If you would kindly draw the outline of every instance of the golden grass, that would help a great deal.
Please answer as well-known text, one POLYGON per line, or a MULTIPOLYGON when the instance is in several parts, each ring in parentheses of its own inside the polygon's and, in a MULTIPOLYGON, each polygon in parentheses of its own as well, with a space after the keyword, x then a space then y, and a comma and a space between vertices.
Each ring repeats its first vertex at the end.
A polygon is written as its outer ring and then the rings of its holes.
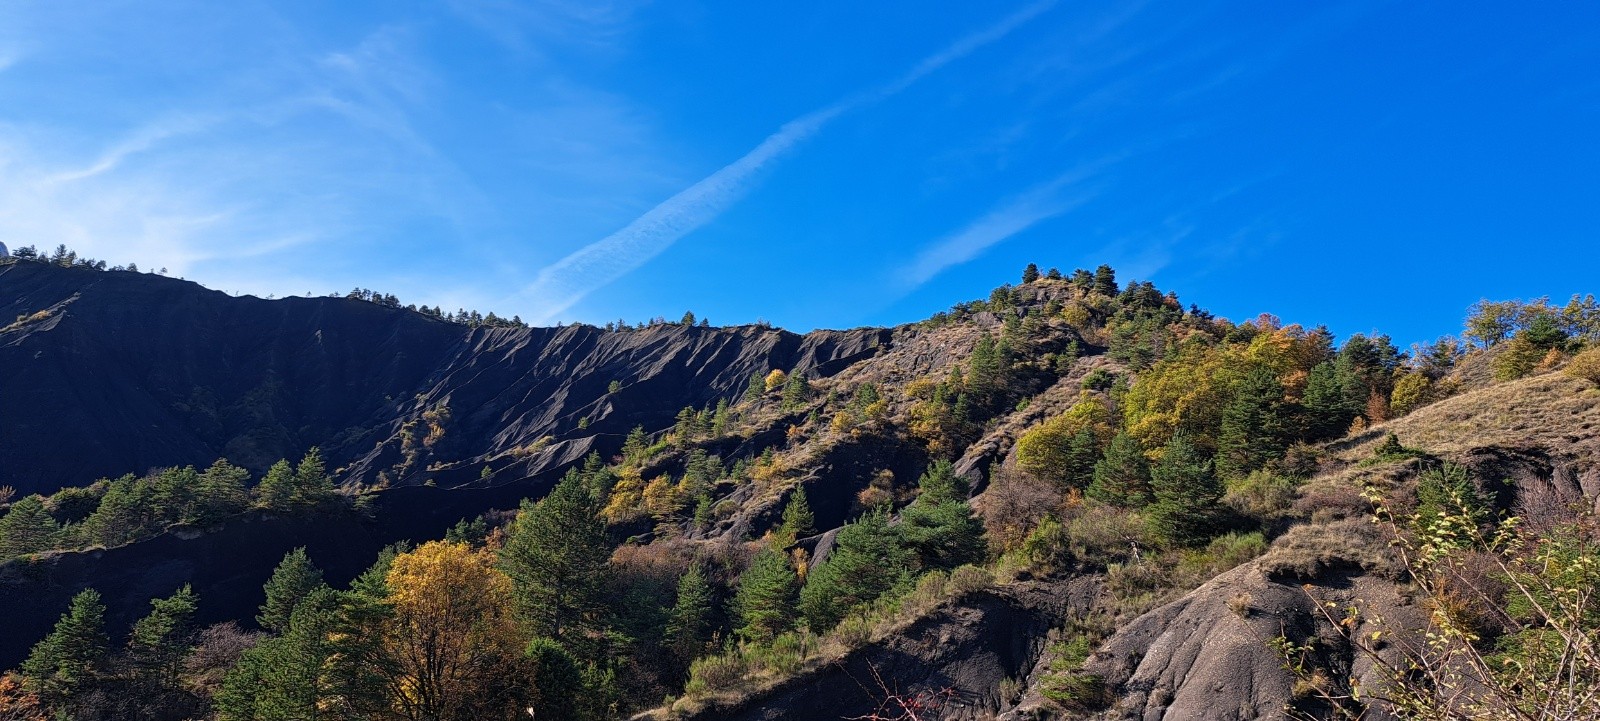
POLYGON ((1372 456, 1373 449, 1389 431, 1397 434, 1404 445, 1447 456, 1483 446, 1541 446, 1556 454, 1590 455, 1600 452, 1600 393, 1585 382, 1551 370, 1538 375, 1475 389, 1424 407, 1408 415, 1373 427, 1356 442, 1335 444, 1335 456, 1352 463, 1372 456))

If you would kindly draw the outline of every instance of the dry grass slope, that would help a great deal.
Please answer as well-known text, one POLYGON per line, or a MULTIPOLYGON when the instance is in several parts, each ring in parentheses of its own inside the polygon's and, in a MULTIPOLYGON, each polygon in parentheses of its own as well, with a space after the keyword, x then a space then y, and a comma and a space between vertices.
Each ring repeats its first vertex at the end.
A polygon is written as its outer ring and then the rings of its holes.
POLYGON ((1336 456, 1354 462, 1370 457, 1375 447, 1389 431, 1397 434, 1404 444, 1446 457, 1484 446, 1526 447, 1539 445, 1553 455, 1579 460, 1600 458, 1600 391, 1583 381, 1552 371, 1522 379, 1478 388, 1422 408, 1409 415, 1372 428, 1354 443, 1337 444, 1336 456))

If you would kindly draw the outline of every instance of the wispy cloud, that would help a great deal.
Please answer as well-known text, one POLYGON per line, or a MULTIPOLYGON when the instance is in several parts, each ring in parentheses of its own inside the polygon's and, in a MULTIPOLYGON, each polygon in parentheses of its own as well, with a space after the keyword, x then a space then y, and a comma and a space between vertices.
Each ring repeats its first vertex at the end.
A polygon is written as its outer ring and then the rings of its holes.
POLYGON ((634 15, 649 0, 448 0, 446 5, 456 16, 513 52, 521 54, 542 53, 551 45, 575 45, 598 49, 613 47, 626 33, 634 15))
POLYGON ((537 322, 550 322, 591 292, 625 275, 663 252, 679 239, 721 214, 747 191, 759 171, 814 133, 845 109, 841 106, 834 106, 801 117, 784 125, 749 153, 661 203, 617 232, 583 248, 542 269, 524 295, 532 300, 538 313, 537 322))
POLYGON ((963 38, 918 63, 915 67, 890 83, 849 96, 842 101, 791 120, 743 156, 654 207, 622 229, 580 249, 541 270, 533 283, 518 296, 534 308, 536 322, 549 322, 564 313, 590 293, 617 280, 660 255, 680 239, 709 222, 730 207, 752 187, 761 171, 840 115, 864 105, 891 97, 937 70, 1005 36, 1054 6, 1056 0, 1043 0, 1010 15, 990 27, 963 38))
POLYGON ((1068 173, 1007 200, 983 216, 924 250, 905 270, 900 279, 901 289, 908 291, 922 285, 949 268, 972 260, 991 247, 1031 228, 1039 223, 1063 214, 1092 199, 1094 192, 1078 185, 1093 175, 1093 170, 1083 169, 1068 173))

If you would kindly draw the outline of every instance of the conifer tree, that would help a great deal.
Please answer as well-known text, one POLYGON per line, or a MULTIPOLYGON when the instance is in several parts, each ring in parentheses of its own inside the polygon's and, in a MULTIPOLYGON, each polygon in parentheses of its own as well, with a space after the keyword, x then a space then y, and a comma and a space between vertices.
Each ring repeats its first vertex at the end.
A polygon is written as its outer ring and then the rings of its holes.
POLYGON ((332 642, 338 629, 338 593, 320 584, 297 604, 279 636, 266 639, 245 653, 238 664, 225 675, 222 689, 217 693, 216 704, 219 721, 315 720, 336 717, 325 709, 333 695, 332 660, 335 652, 332 642))
POLYGON ((983 524, 974 514, 967 503, 948 498, 940 499, 936 493, 933 497, 921 496, 902 512, 902 521, 897 531, 904 545, 916 553, 920 569, 951 569, 964 564, 981 562, 986 554, 987 546, 983 524))
POLYGON ((1093 292, 1108 297, 1116 297, 1119 291, 1114 271, 1109 265, 1102 264, 1096 268, 1093 274, 1093 292))
POLYGON ((1311 369, 1302 401, 1305 411, 1305 433, 1312 440, 1320 440, 1334 437, 1343 433, 1355 417, 1355 412, 1347 401, 1344 386, 1340 379, 1338 369, 1333 361, 1323 361, 1311 369))
POLYGON ((713 603, 712 588, 700 564, 696 563, 679 579, 675 602, 668 615, 665 630, 665 639, 680 672, 686 670, 692 661, 706 651, 711 640, 713 603))
POLYGON ((839 533, 832 553, 808 573, 806 586, 801 591, 800 609, 812 630, 821 633, 834 627, 853 608, 875 600, 890 589, 906 580, 914 558, 912 551, 904 545, 900 536, 888 523, 889 515, 883 511, 875 511, 844 527, 839 533))
POLYGON ((192 517, 186 520, 202 524, 214 523, 225 517, 243 511, 249 505, 249 493, 246 487, 249 477, 249 471, 232 465, 225 459, 220 459, 197 477, 197 503, 192 517))
POLYGON ((601 507, 578 473, 569 473, 545 498, 534 504, 525 500, 500 552, 500 566, 512 581, 517 609, 532 635, 562 642, 603 626, 604 590, 611 548, 599 513, 601 507))
POLYGON ((1284 399, 1284 389, 1275 372, 1264 366, 1257 366, 1249 371, 1234 387, 1232 397, 1223 409, 1216 462, 1216 471, 1225 478, 1241 478, 1281 456, 1288 445, 1290 433, 1284 399))
POLYGON ((45 508, 42 497, 31 495, 12 504, 9 510, 0 520, 0 560, 38 552, 49 548, 58 529, 56 522, 45 508))
POLYGON ((727 399, 719 399, 718 403, 714 410, 711 431, 712 435, 719 437, 726 435, 732 422, 732 413, 729 405, 727 399))
POLYGON ((1102 458, 1095 464, 1092 481, 1086 493, 1089 497, 1101 502, 1122 507, 1139 508, 1150 502, 1150 467, 1137 440, 1125 432, 1119 432, 1112 440, 1102 458))
POLYGON ((1218 522, 1219 501, 1223 494, 1223 486, 1212 471, 1211 462, 1180 432, 1165 448, 1161 459, 1151 471, 1151 480, 1155 501, 1148 509, 1151 530, 1162 539, 1181 545, 1193 545, 1210 537, 1218 522))
POLYGON ((271 466, 254 490, 257 505, 272 511, 288 511, 294 503, 296 478, 293 466, 286 460, 281 460, 271 466))
POLYGON ((803 484, 796 486, 784 508, 780 527, 776 535, 780 539, 779 544, 785 546, 793 544, 796 540, 810 535, 814 530, 814 516, 809 506, 803 484))
POLYGON ((788 375, 784 382, 781 401, 783 410, 795 410, 809 398, 809 383, 802 373, 796 372, 788 375))
POLYGON ((533 639, 527 648, 526 653, 532 673, 534 696, 528 705, 533 719, 580 719, 580 697, 583 692, 584 679, 582 670, 567 650, 559 644, 548 639, 533 639))
POLYGON ((176 688, 181 662, 193 647, 195 635, 194 616, 197 610, 198 601, 190 586, 186 584, 169 597, 150 600, 152 611, 135 623, 131 631, 128 646, 133 663, 143 671, 153 676, 160 687, 176 688))
POLYGON ((948 501, 958 501, 966 499, 968 490, 966 481, 955 473, 953 463, 946 459, 939 459, 930 464, 919 479, 919 487, 918 502, 933 504, 948 501))
POLYGON ((319 448, 311 447, 295 469, 293 501, 296 505, 311 506, 321 504, 334 496, 334 489, 331 478, 327 473, 319 448))
POLYGON ((1085 489, 1092 483, 1096 464, 1100 457, 1099 441, 1091 427, 1083 427, 1070 439, 1063 466, 1065 483, 1070 488, 1085 489))
POLYGON ((105 607, 98 592, 87 588, 73 597, 67 611, 58 621, 49 635, 35 645, 21 667, 29 689, 37 693, 49 705, 58 705, 90 686, 107 652, 107 640, 104 628, 105 607))
POLYGON ((1041 276, 1038 266, 1034 263, 1029 263, 1025 268, 1022 275, 1022 283, 1027 284, 1037 281, 1041 276))
POLYGON ((794 614, 794 601, 798 580, 786 554, 772 545, 767 545, 755 556, 750 565, 740 577, 734 603, 739 622, 737 633, 747 641, 769 641, 792 626, 794 614))
POLYGON ((285 631, 296 606, 314 590, 323 586, 322 572, 310 562, 304 547, 298 547, 287 553, 264 586, 265 600, 256 619, 263 629, 277 634, 285 631))

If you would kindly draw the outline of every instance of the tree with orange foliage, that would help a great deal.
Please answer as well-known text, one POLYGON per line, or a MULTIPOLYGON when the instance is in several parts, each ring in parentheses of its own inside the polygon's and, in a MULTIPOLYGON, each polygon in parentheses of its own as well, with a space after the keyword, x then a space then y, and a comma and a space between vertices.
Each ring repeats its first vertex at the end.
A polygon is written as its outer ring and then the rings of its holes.
POLYGON ((393 664, 388 680, 398 715, 410 721, 442 721, 517 718, 526 700, 528 688, 516 688, 516 679, 528 676, 513 669, 521 662, 522 637, 513 619, 510 580, 495 567, 495 557, 486 550, 475 550, 464 544, 434 541, 393 559, 387 578, 393 612, 384 625, 384 642, 393 664))
POLYGON ((13 673, 0 674, 0 721, 46 721, 50 718, 43 708, 42 703, 38 696, 24 688, 21 677, 13 673))

